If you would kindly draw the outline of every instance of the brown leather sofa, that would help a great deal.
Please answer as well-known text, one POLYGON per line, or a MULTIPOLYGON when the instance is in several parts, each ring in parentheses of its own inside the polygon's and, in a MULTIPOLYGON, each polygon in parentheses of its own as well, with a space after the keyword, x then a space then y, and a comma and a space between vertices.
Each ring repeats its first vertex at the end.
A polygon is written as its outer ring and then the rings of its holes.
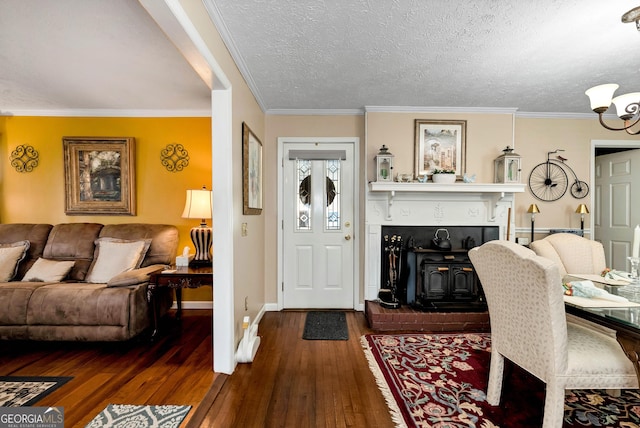
MULTIPOLYGON (((53 226, 48 224, 0 224, 0 246, 24 240, 30 242, 25 257, 19 263, 15 277, 8 282, 0 282, 0 339, 21 340, 102 341, 118 341, 127 340, 139 334, 149 327, 151 318, 146 292, 150 273, 171 264, 175 257, 179 238, 177 228, 171 225, 149 224, 123 224, 105 225, 94 223, 66 223, 53 226), (139 265, 113 278, 106 283, 85 282, 97 259, 96 243, 101 238, 114 242, 144 241, 148 247, 146 253, 142 252, 139 265), (38 280, 21 281, 39 257, 48 261, 74 261, 73 266, 63 279, 57 282, 46 282, 38 280)), ((158 297, 161 313, 165 313, 173 302, 169 289, 158 297)))

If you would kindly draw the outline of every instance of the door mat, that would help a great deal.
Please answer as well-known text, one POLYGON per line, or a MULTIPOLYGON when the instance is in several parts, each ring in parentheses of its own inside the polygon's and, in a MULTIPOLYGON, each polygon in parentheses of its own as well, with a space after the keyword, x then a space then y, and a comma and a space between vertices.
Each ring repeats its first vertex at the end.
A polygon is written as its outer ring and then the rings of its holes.
POLYGON ((188 405, 126 405, 110 404, 85 427, 86 428, 124 427, 149 428, 174 428, 179 426, 192 407, 188 405))
POLYGON ((302 339, 311 340, 348 340, 348 329, 345 312, 337 311, 312 311, 307 313, 302 339))
POLYGON ((72 377, 54 377, 10 376, 0 376, 0 407, 17 407, 30 406, 40 400, 72 379, 72 377))
MULTIPOLYGON (((519 367, 506 361, 510 375, 505 377, 501 398, 500 406, 489 406, 486 397, 491 350, 490 334, 482 333, 452 334, 435 334, 423 333, 390 335, 378 334, 369 334, 362 336, 361 341, 371 370, 386 401, 396 427, 479 427, 486 428, 541 427, 544 407, 545 387, 544 383, 519 367)), ((635 389, 622 390, 619 397, 611 396, 604 390, 566 390, 563 428, 606 427, 640 427, 640 393, 635 389)))

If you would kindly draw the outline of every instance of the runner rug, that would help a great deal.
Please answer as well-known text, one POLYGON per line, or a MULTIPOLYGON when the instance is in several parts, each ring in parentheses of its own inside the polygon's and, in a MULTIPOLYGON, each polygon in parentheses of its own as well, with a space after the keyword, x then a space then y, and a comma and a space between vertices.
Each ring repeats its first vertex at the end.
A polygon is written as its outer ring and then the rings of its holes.
MULTIPOLYGON (((396 335, 368 334, 360 338, 370 367, 386 400, 396 427, 474 427, 483 428, 542 427, 542 414, 544 406, 544 383, 515 365, 506 364, 505 379, 500 407, 487 404, 486 395, 490 357, 490 334, 400 334, 396 335)), ((612 397, 602 390, 573 390, 566 393, 564 427, 640 427, 640 392, 636 390, 622 391, 620 397, 612 397)))
POLYGON ((348 329, 345 312, 339 311, 311 311, 307 313, 305 323, 303 334, 303 339, 310 340, 348 340, 348 329))
POLYGON ((131 427, 140 428, 178 428, 192 407, 188 405, 125 405, 109 404, 106 408, 91 421, 85 428, 103 428, 107 427, 112 428, 120 427, 125 428, 131 427))
POLYGON ((0 376, 0 407, 15 407, 30 406, 37 402, 69 381, 73 377, 36 377, 14 376, 0 376))

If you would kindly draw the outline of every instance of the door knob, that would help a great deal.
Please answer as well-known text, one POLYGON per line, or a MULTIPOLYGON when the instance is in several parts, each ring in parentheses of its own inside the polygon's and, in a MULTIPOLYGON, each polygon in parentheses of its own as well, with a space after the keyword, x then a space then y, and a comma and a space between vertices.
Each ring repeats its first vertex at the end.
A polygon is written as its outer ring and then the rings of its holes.
POLYGON ((349 241, 351 239, 351 235, 346 235, 345 238, 345 240, 349 241))

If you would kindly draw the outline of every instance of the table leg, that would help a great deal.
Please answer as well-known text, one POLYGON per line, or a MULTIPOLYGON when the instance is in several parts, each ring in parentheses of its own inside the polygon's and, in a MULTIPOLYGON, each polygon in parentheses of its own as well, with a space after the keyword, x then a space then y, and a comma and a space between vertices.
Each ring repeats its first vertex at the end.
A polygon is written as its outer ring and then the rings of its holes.
POLYGON ((619 331, 615 337, 622 347, 623 351, 633 364, 640 383, 640 339, 625 335, 619 331))
POLYGON ((177 308, 176 319, 179 320, 181 319, 182 301, 182 289, 178 287, 175 291, 177 304, 177 308))

